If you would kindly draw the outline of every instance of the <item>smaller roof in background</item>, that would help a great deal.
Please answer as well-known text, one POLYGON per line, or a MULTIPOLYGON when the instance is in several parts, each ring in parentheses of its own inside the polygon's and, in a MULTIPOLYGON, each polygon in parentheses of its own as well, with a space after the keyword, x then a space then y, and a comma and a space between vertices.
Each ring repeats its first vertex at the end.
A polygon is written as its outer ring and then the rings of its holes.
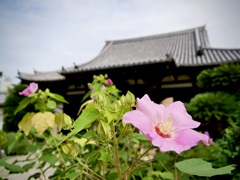
POLYGON ((65 80, 65 76, 62 75, 61 76, 60 71, 43 72, 36 71, 35 70, 34 74, 31 74, 22 72, 18 72, 19 78, 22 79, 29 81, 34 81, 32 82, 36 81, 38 82, 45 81, 58 81, 65 80))

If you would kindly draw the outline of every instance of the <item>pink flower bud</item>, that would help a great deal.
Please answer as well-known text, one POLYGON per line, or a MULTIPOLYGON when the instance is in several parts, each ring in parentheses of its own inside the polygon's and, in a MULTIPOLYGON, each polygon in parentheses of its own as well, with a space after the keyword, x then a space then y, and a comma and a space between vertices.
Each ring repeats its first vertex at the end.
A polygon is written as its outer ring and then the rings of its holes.
POLYGON ((113 84, 112 80, 109 78, 107 79, 106 80, 106 84, 109 85, 113 84))

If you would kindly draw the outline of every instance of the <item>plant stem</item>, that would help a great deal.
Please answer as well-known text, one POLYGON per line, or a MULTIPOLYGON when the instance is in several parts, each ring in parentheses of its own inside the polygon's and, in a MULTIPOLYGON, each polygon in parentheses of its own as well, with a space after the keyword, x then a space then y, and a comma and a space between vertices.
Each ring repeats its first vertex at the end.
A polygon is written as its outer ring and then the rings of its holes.
POLYGON ((50 130, 49 130, 52 137, 54 141, 54 143, 56 147, 61 160, 64 165, 64 168, 66 168, 66 164, 63 157, 61 152, 58 146, 52 131, 50 130))
POLYGON ((115 154, 116 158, 116 162, 115 166, 117 170, 118 174, 118 179, 121 180, 122 180, 122 175, 120 162, 119 158, 120 159, 118 148, 118 141, 116 137, 116 134, 114 125, 112 122, 112 127, 113 139, 115 154))
POLYGON ((133 168, 134 165, 145 155, 148 151, 152 149, 153 145, 147 149, 142 155, 138 157, 138 159, 134 161, 130 167, 123 173, 124 176, 131 172, 132 172, 133 168))
POLYGON ((96 178, 99 179, 105 179, 105 178, 95 172, 86 165, 87 164, 82 163, 80 159, 78 158, 76 158, 80 165, 81 165, 85 168, 96 176, 95 180, 96 178))
POLYGON ((177 154, 174 161, 174 166, 175 176, 175 180, 178 180, 178 172, 176 166, 175 166, 177 158, 178 158, 178 154, 177 154))

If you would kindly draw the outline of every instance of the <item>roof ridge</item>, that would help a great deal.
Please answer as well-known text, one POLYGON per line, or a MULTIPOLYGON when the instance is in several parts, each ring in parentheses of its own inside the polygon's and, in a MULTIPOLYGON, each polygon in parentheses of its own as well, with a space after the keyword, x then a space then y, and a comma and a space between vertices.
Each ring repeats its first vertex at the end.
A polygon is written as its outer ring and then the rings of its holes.
POLYGON ((157 34, 153 35, 143 36, 132 38, 121 39, 115 40, 106 40, 105 43, 107 44, 111 42, 114 43, 119 43, 123 42, 136 41, 147 39, 152 39, 158 37, 165 37, 173 35, 178 35, 184 33, 190 32, 194 32, 195 30, 196 29, 201 30, 205 30, 205 25, 201 26, 199 26, 194 28, 190 28, 188 29, 175 31, 167 33, 157 34))
POLYGON ((210 47, 202 47, 202 49, 209 50, 235 50, 239 51, 240 49, 240 48, 224 48, 210 47))

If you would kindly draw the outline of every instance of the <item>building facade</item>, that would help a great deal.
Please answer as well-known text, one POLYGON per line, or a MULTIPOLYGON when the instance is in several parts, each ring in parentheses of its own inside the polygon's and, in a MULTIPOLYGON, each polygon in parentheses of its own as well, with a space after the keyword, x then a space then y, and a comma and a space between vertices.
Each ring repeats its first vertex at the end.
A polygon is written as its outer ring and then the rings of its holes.
POLYGON ((33 81, 39 83, 40 89, 48 88, 52 91, 63 95, 71 103, 64 106, 64 111, 70 115, 75 116, 79 108, 81 99, 88 90, 87 83, 92 81, 93 75, 106 74, 111 78, 118 89, 120 89, 124 95, 129 90, 138 97, 142 97, 144 94, 148 94, 155 102, 159 102, 168 97, 173 97, 175 101, 178 100, 185 102, 189 101, 194 95, 198 93, 198 89, 195 84, 197 75, 204 69, 214 67, 224 63, 240 62, 240 49, 223 49, 211 47, 209 41, 207 32, 204 26, 163 34, 122 40, 106 41, 105 45, 99 54, 92 60, 84 64, 77 65, 75 64, 71 67, 64 67, 60 70, 52 72, 34 72, 34 74, 27 74, 23 72, 19 72, 19 77, 22 83, 28 84, 33 81))

